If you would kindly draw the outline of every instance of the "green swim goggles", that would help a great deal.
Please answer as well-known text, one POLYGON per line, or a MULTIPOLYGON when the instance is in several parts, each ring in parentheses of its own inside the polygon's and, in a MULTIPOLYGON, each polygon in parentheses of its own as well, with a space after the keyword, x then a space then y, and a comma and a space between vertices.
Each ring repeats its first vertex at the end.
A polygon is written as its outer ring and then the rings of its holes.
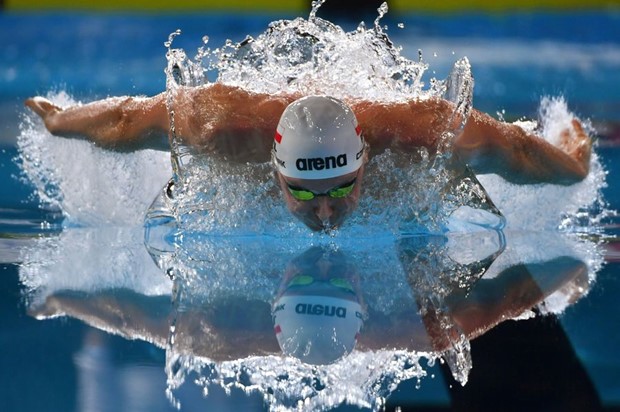
POLYGON ((308 286, 313 284, 316 282, 329 284, 337 288, 348 292, 355 293, 355 289, 349 280, 344 278, 331 278, 325 281, 316 279, 312 276, 308 275, 296 275, 288 283, 287 287, 298 286, 308 286))
POLYGON ((297 200, 304 201, 308 201, 313 199, 319 196, 328 196, 332 198, 338 199, 347 197, 351 194, 355 186, 356 178, 353 179, 353 180, 340 186, 331 189, 324 193, 316 193, 309 190, 288 184, 287 185, 289 193, 297 200))

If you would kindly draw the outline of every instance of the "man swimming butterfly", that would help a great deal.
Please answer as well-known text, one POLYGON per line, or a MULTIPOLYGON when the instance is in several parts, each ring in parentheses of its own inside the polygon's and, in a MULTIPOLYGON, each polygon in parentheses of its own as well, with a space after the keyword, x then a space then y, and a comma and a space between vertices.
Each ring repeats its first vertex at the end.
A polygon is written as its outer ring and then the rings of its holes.
MULTIPOLYGON (((452 128, 454 104, 441 98, 414 99, 396 102, 378 102, 356 99, 345 101, 322 95, 260 94, 236 87, 216 83, 195 87, 182 87, 174 94, 175 134, 180 141, 200 153, 220 156, 230 162, 265 162, 273 159, 276 178, 290 212, 314 230, 337 227, 355 210, 360 197, 365 165, 369 158, 387 150, 412 153, 424 147, 431 154, 437 153, 443 134, 452 128)), ((450 146, 456 158, 467 164, 478 174, 494 173, 511 182, 521 184, 550 183, 568 185, 584 179, 589 173, 592 142, 577 119, 573 119, 570 127, 561 131, 559 148, 516 125, 499 121, 472 108, 471 114, 450 146)), ((30 98, 24 103, 43 119, 47 129, 54 135, 87 139, 104 148, 120 151, 143 149, 170 150, 167 137, 170 127, 165 92, 152 97, 115 97, 63 109, 42 97, 30 98)))

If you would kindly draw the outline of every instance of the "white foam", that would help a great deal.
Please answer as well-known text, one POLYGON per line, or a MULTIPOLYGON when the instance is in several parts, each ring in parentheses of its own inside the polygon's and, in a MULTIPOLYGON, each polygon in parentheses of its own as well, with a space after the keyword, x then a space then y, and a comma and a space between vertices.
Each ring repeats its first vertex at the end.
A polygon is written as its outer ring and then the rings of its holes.
POLYGON ((168 278, 156 266, 143 245, 143 226, 129 227, 103 227, 90 228, 72 228, 64 230, 56 236, 44 237, 37 239, 21 250, 22 263, 19 269, 20 281, 26 289, 25 294, 31 309, 36 308, 57 292, 71 291, 89 294, 109 290, 127 289, 146 296, 157 295, 170 295, 172 285, 168 278))
MULTIPOLYGON (((66 224, 89 225, 130 225, 141 224, 145 212, 155 196, 170 176, 170 162, 168 153, 147 150, 130 153, 119 153, 103 150, 86 141, 61 138, 51 135, 44 127, 42 122, 34 114, 28 113, 22 122, 18 145, 20 156, 20 165, 27 179, 35 185, 37 197, 46 205, 60 209, 66 217, 66 224)), ((51 100, 61 106, 77 104, 68 94, 62 92, 48 96, 51 100)))
POLYGON ((386 396, 394 391, 399 383, 405 380, 415 378, 420 379, 428 375, 419 362, 422 357, 432 357, 426 354, 416 354, 399 351, 387 351, 365 352, 354 351, 346 359, 325 367, 319 368, 304 364, 297 359, 272 356, 254 357, 216 364, 205 358, 189 357, 173 353, 168 353, 166 369, 168 373, 169 393, 173 399, 173 391, 184 383, 186 376, 195 373, 202 377, 195 382, 207 393, 210 385, 218 385, 228 390, 233 387, 241 388, 248 393, 258 392, 263 398, 271 411, 316 411, 329 410, 344 403, 379 411, 384 405, 386 396), (239 382, 239 376, 244 376, 244 383, 239 382))

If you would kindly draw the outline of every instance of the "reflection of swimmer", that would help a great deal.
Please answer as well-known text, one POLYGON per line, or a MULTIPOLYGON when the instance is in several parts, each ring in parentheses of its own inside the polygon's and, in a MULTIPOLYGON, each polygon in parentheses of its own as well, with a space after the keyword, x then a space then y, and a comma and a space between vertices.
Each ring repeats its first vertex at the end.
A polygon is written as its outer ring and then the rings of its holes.
MULTIPOLYGON (((343 357, 354 348, 361 351, 376 350, 443 351, 450 348, 451 342, 445 331, 446 320, 469 339, 479 336, 506 320, 518 317, 533 308, 545 313, 544 301, 550 296, 571 305, 588 289, 588 272, 584 263, 572 257, 558 256, 536 263, 521 263, 507 267, 494 277, 478 279, 464 289, 458 284, 467 280, 473 266, 455 264, 436 243, 421 241, 419 245, 401 244, 401 262, 406 271, 410 292, 399 294, 405 284, 400 277, 382 277, 380 291, 394 290, 394 296, 384 293, 378 304, 377 290, 369 286, 370 280, 363 268, 346 259, 344 253, 314 247, 290 262, 273 303, 267 301, 259 291, 254 295, 236 295, 225 289, 201 300, 201 295, 177 302, 177 311, 171 312, 170 296, 147 296, 137 291, 119 287, 93 292, 62 290, 48 296, 42 305, 28 309, 30 314, 39 318, 62 316, 71 316, 102 330, 132 339, 142 339, 164 348, 168 348, 171 321, 175 324, 173 352, 206 357, 216 362, 282 353, 298 357, 307 363, 326 364, 343 357), (427 273, 429 268, 447 273, 456 284, 445 288, 439 301, 428 299, 439 291, 426 287, 420 278, 437 278, 437 272, 427 273), (293 313, 277 310, 282 304, 293 313), (311 311, 315 317, 303 316, 311 311)), ((231 282, 242 277, 230 275, 231 282)))
POLYGON ((306 363, 315 364, 326 364, 331 363, 351 352, 354 348, 359 335, 363 320, 362 298, 357 285, 358 277, 352 265, 347 264, 346 258, 342 252, 315 247, 293 260, 287 269, 282 286, 273 305, 274 328, 279 345, 284 353, 298 358, 306 363))
MULTIPOLYGON (((454 139, 452 150, 477 173, 495 173, 514 183, 532 183, 547 182, 570 185, 588 175, 591 141, 576 119, 560 134, 561 145, 557 147, 515 125, 499 121, 473 109, 469 119, 453 120, 454 104, 440 98, 418 99, 391 103, 354 100, 345 103, 329 97, 260 94, 217 83, 192 88, 180 87, 174 95, 175 119, 175 133, 182 142, 203 153, 216 153, 230 161, 247 162, 267 162, 273 156, 278 181, 289 209, 308 226, 315 230, 338 226, 357 207, 366 159, 387 149, 411 153, 422 147, 436 153, 444 134, 459 128, 454 124, 465 120, 465 127, 454 139)), ((29 98, 25 104, 41 117, 49 131, 60 136, 86 138, 103 147, 118 150, 130 150, 140 148, 169 149, 164 138, 170 127, 166 103, 168 95, 163 93, 150 98, 113 98, 63 109, 41 97, 29 98)))

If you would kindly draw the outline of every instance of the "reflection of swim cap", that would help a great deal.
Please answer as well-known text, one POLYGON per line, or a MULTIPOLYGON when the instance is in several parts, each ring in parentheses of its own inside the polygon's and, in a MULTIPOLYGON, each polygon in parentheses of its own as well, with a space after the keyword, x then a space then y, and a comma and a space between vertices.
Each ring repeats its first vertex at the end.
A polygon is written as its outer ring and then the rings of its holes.
POLYGON ((363 160, 364 145, 356 118, 351 109, 344 103, 334 98, 326 96, 308 96, 292 102, 284 111, 280 119, 274 141, 274 160, 279 172, 288 177, 307 179, 323 179, 339 176, 356 171, 361 167, 363 160))
POLYGON ((308 364, 329 364, 350 353, 354 348, 358 334, 362 325, 362 309, 358 302, 350 300, 332 297, 300 295, 281 296, 274 305, 273 313, 274 319, 274 326, 278 343, 285 354, 296 357, 308 364))

